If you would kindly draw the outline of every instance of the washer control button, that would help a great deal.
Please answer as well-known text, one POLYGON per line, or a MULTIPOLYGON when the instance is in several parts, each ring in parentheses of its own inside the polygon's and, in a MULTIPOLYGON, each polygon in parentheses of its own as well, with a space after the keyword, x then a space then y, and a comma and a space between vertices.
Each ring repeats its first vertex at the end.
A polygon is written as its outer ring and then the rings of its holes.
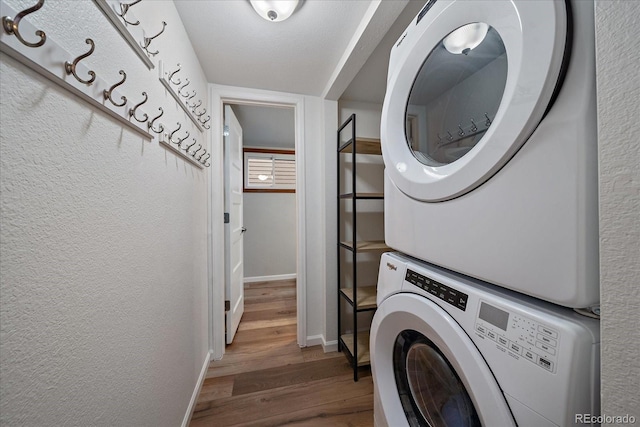
POLYGON ((529 350, 525 349, 523 354, 525 358, 534 363, 537 364, 538 360, 538 358, 537 354, 529 350))
POLYGON ((521 346, 513 342, 510 342, 509 349, 511 351, 517 354, 521 354, 521 346))
POLYGON ((537 336, 537 339, 541 341, 550 346, 555 347, 557 346, 557 340, 551 338, 545 335, 539 333, 537 336))
POLYGON ((505 338, 502 336, 498 336, 497 342, 502 345, 506 347, 508 347, 509 341, 505 338))
POLYGON ((555 339, 559 338, 558 337, 558 332, 557 332, 554 330, 541 325, 538 326, 538 331, 542 333, 555 339))
POLYGON ((483 335, 487 334, 486 333, 486 331, 485 327, 479 324, 476 324, 476 331, 483 335))
POLYGON ((538 365, 546 369, 551 372, 553 372, 554 363, 542 357, 541 356, 538 360, 538 365))
POLYGON ((497 339, 497 335, 494 331, 490 330, 487 330, 487 336, 491 339, 495 341, 497 339))
POLYGON ((536 343, 536 347, 543 350, 548 353, 552 355, 555 355, 556 351, 555 348, 553 348, 544 343, 537 341, 536 343))

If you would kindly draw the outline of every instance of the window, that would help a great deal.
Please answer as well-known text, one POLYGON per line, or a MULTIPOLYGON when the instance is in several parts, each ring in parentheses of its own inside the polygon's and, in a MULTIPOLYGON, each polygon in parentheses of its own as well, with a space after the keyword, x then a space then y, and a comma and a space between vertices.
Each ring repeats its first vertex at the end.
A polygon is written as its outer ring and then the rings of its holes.
POLYGON ((295 152, 292 150, 259 149, 249 148, 244 148, 244 192, 295 192, 296 184, 296 175, 295 152))

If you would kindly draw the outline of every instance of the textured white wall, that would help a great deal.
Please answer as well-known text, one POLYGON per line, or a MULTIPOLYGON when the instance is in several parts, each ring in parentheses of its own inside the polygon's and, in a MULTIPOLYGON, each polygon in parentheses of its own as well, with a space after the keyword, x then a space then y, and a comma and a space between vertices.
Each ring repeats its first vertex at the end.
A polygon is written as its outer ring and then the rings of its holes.
MULTIPOLYGON (((1 109, 0 182, 0 425, 176 426, 182 422, 207 352, 207 170, 196 169, 153 142, 144 141, 131 131, 2 54, 0 62, 1 109)), ((149 114, 165 108, 165 123, 189 122, 158 81, 157 69, 149 71, 91 1, 65 1, 47 2, 41 11, 27 17, 70 52, 86 52, 85 37, 92 37, 96 43, 96 53, 85 61, 106 81, 119 81, 118 69, 126 70, 129 79, 120 89, 133 99, 141 99, 141 91, 149 93, 149 114)), ((154 41, 162 59, 174 65, 178 61, 207 106, 206 82, 172 2, 142 2, 134 11, 145 27, 154 32, 163 19, 168 23, 165 34, 154 41)), ((18 10, 33 5, 32 1, 7 1, 18 10)))
POLYGON ((244 238, 244 274, 245 278, 291 274, 296 274, 296 196, 292 193, 244 193, 244 225, 247 229, 244 238))
POLYGON ((640 128, 638 101, 640 97, 640 54, 637 48, 640 32, 637 18, 640 13, 640 3, 627 1, 598 1, 596 3, 596 41, 600 186, 600 241, 602 360, 602 413, 609 415, 633 415, 640 420, 640 314, 640 146, 638 139, 640 128))

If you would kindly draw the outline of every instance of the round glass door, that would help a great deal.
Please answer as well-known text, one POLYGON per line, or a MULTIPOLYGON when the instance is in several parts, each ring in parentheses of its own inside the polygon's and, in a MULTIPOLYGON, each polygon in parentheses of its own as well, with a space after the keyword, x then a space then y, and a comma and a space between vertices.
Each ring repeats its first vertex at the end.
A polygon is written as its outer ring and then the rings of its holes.
POLYGON ((567 10, 564 2, 551 0, 476 2, 451 0, 446 2, 434 2, 421 19, 410 25, 391 51, 386 94, 382 110, 380 135, 386 175, 401 192, 418 201, 441 202, 456 198, 474 190, 493 176, 511 160, 530 137, 540 123, 559 85, 567 38, 567 10))
POLYGON ((395 377, 401 402, 410 426, 447 427, 481 427, 479 418, 471 399, 459 377, 443 355, 431 341, 423 335, 413 330, 405 330, 396 337, 393 356, 395 377))
POLYGON ((410 148, 416 159, 427 166, 442 166, 456 161, 469 152, 482 138, 489 128, 501 102, 507 79, 507 55, 504 43, 496 30, 486 23, 476 22, 459 27, 443 38, 427 57, 419 71, 411 89, 406 110, 405 134, 410 148))

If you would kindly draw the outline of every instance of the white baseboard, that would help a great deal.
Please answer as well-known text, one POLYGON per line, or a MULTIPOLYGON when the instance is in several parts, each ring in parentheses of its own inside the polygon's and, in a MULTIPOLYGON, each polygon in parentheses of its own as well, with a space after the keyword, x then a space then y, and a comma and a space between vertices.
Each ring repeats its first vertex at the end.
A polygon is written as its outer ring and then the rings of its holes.
POLYGON ((337 340, 326 342, 324 335, 316 335, 307 337, 307 347, 318 345, 322 345, 324 353, 337 351, 338 344, 337 340))
POLYGON ((338 341, 336 340, 335 340, 327 342, 323 342, 322 346, 325 353, 338 351, 338 341))
POLYGON ((194 390, 186 412, 182 423, 182 427, 186 427, 188 426, 194 411, 197 400, 198 397, 208 370, 211 358, 211 353, 208 351, 201 370, 201 372, 194 390))
POLYGON ((268 276, 264 276, 244 277, 244 283, 267 282, 271 281, 288 280, 297 278, 297 273, 292 273, 290 274, 274 275, 268 276))

